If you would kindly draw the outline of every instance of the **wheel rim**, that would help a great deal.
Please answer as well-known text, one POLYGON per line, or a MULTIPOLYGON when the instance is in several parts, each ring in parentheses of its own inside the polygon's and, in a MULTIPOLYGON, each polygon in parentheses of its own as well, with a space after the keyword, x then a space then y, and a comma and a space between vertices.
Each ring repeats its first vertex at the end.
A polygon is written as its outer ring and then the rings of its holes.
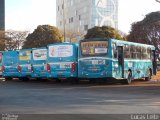
POLYGON ((151 78, 151 74, 149 70, 148 72, 148 78, 150 81, 151 78))
POLYGON ((129 84, 130 82, 131 84, 131 73, 129 71, 128 76, 128 80, 127 78, 129 84))

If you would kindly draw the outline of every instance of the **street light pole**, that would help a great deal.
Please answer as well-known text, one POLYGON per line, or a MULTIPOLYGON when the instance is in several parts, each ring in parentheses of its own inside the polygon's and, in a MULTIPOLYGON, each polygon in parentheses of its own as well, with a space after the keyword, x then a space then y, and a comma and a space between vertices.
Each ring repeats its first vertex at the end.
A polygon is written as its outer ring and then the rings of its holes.
POLYGON ((64 11, 65 13, 64 7, 65 9, 64 0, 63 1, 63 28, 64 32, 63 30, 64 33, 64 42, 66 42, 66 38, 65 37, 66 37, 65 26, 65 15, 64 11))

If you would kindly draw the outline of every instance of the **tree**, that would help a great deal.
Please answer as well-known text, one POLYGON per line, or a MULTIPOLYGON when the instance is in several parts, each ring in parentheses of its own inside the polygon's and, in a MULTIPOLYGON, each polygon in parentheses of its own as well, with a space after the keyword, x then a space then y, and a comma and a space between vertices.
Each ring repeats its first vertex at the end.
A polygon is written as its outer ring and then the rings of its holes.
POLYGON ((28 34, 28 31, 21 31, 9 30, 5 32, 5 45, 6 49, 5 47, 6 50, 11 50, 20 49, 22 47, 25 40, 28 34))
POLYGON ((4 30, 0 30, 0 51, 6 50, 5 49, 5 34, 4 30))
POLYGON ((154 45, 159 52, 160 52, 160 11, 156 12, 153 12, 149 14, 147 14, 145 18, 143 20, 132 24, 132 27, 129 35, 128 38, 129 41, 141 43, 154 45))
POLYGON ((118 30, 115 29, 111 27, 107 26, 97 27, 98 26, 94 27, 88 30, 86 35, 85 36, 86 39, 91 38, 112 38, 119 39, 123 39, 123 37, 119 34, 118 30))
POLYGON ((160 0, 157 0, 155 1, 160 3, 160 0))
POLYGON ((25 42, 24 43, 23 48, 30 48, 41 47, 45 47, 49 44, 52 44, 58 42, 62 42, 63 36, 57 28, 53 26, 47 25, 40 25, 32 32, 34 33, 29 34, 27 37, 25 42))
POLYGON ((71 31, 67 30, 66 33, 66 37, 68 41, 73 43, 77 42, 78 36, 80 39, 84 37, 84 35, 83 34, 79 32, 71 31))

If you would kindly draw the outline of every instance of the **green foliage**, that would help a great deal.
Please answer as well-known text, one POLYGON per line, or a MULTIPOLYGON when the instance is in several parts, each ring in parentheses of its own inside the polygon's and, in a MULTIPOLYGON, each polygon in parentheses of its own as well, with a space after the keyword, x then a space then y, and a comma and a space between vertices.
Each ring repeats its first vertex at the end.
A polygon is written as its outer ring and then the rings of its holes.
POLYGON ((159 52, 160 50, 160 45, 159 47, 160 43, 160 11, 156 12, 153 12, 149 14, 147 14, 145 18, 141 21, 134 23, 132 25, 131 31, 127 39, 130 41, 135 42, 141 43, 154 45, 157 49, 159 52))
POLYGON ((123 37, 121 37, 121 36, 118 31, 118 30, 115 29, 111 27, 107 26, 97 27, 98 26, 94 27, 88 30, 87 34, 85 35, 85 39, 92 38, 110 38, 119 39, 123 39, 123 37))
POLYGON ((53 26, 47 25, 40 25, 37 27, 38 28, 34 30, 34 32, 28 35, 25 42, 24 43, 23 48, 32 48, 41 47, 45 47, 49 44, 57 43, 58 42, 62 42, 63 36, 57 28, 53 26))

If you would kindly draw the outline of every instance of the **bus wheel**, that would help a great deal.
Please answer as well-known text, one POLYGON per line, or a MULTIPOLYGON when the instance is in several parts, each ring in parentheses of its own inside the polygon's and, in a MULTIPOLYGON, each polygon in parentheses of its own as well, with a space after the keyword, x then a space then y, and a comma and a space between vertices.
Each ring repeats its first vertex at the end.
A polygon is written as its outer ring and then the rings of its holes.
POLYGON ((128 75, 127 79, 124 79, 122 83, 125 84, 131 84, 132 79, 132 75, 131 71, 128 71, 128 75))
POLYGON ((147 77, 145 77, 145 81, 150 81, 151 79, 152 73, 151 75, 151 70, 148 70, 147 73, 147 77))
POLYGON ((77 78, 70 78, 71 85, 72 84, 78 84, 79 83, 79 79, 77 78))
POLYGON ((22 77, 18 79, 21 81, 29 81, 29 78, 25 77, 22 77))
POLYGON ((11 81, 12 79, 12 77, 5 77, 6 82, 7 81, 11 81))

